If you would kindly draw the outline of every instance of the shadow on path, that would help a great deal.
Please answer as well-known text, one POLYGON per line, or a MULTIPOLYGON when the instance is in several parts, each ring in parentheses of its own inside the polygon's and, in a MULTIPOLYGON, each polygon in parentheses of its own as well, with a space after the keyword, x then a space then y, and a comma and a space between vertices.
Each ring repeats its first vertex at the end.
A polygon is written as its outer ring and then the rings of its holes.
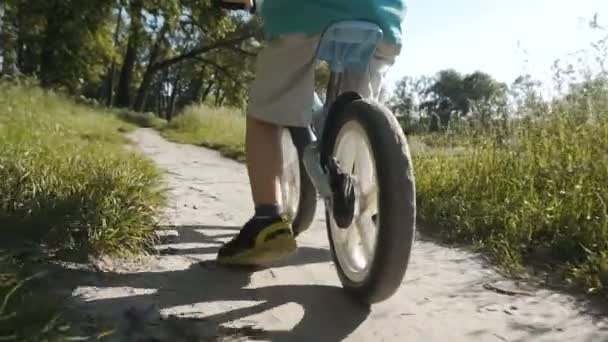
MULTIPOLYGON (((84 270, 56 269, 56 278, 71 291, 84 288, 85 294, 72 299, 73 312, 77 312, 97 330, 99 326, 114 327, 118 330, 107 340, 149 341, 199 341, 232 340, 239 337, 251 340, 259 339, 275 341, 341 341, 356 329, 369 316, 369 309, 359 305, 346 295, 340 287, 317 285, 280 285, 257 288, 249 288, 251 277, 258 270, 220 267, 212 261, 186 263, 184 269, 164 270, 131 273, 103 272, 84 270), (249 316, 265 312, 292 303, 299 305, 304 314, 293 328, 282 330, 268 330, 242 322, 249 316), (86 296, 86 289, 95 297, 86 296)), ((221 243, 219 239, 232 236, 238 228, 232 227, 180 226, 167 228, 179 231, 179 237, 173 242, 169 241, 177 255, 163 258, 185 258, 193 254, 215 254, 221 243), (189 248, 180 248, 180 244, 204 243, 212 246, 189 248), (210 229, 220 234, 211 236, 204 232, 210 229)), ((330 262, 329 250, 320 248, 302 247, 297 254, 272 269, 315 263, 330 262)), ((294 318, 285 322, 275 314, 265 315, 276 322, 273 326, 293 325, 294 318)))

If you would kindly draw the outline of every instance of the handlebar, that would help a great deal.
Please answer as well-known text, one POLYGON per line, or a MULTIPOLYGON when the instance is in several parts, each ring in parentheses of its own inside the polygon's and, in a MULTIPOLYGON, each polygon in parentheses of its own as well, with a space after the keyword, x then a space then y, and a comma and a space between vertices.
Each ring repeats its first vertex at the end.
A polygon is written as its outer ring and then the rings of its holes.
MULTIPOLYGON (((244 10, 246 9, 244 4, 242 3, 232 2, 224 0, 214 0, 213 3, 215 7, 231 10, 244 10)), ((253 14, 255 13, 257 8, 256 2, 257 1, 253 0, 253 5, 249 11, 252 15, 253 14)))

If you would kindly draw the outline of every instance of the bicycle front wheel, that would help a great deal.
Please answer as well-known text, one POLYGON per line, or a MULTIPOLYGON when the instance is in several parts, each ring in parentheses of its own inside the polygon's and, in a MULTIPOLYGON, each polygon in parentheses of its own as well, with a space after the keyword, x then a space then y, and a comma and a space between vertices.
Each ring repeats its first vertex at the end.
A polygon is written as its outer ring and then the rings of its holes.
POLYGON ((410 153, 406 139, 393 114, 380 104, 366 100, 358 100, 348 104, 329 121, 323 143, 325 161, 334 157, 342 171, 352 177, 354 186, 354 215, 348 228, 338 224, 333 211, 332 200, 326 204, 327 229, 334 261, 344 288, 358 300, 367 304, 379 302, 389 298, 397 291, 405 275, 415 234, 415 183, 410 153))

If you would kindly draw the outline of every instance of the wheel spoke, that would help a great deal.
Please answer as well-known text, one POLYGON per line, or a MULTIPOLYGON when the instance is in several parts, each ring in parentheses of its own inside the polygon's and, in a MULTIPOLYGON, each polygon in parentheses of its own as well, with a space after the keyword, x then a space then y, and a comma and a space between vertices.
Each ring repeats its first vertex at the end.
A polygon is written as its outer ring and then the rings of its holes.
POLYGON ((359 245, 361 242, 361 237, 358 232, 356 226, 355 228, 353 224, 346 232, 345 241, 344 245, 351 261, 357 268, 362 267, 360 257, 359 259, 357 253, 359 250, 359 245))
POLYGON ((350 172, 351 175, 355 175, 360 173, 360 165, 356 164, 360 164, 359 157, 360 159, 361 149, 365 147, 359 142, 355 143, 357 144, 353 144, 352 148, 354 152, 353 157, 352 166, 351 166, 345 171, 350 172))
POLYGON ((355 139, 353 139, 352 134, 347 134, 344 138, 344 142, 340 145, 337 151, 336 156, 341 167, 344 171, 349 172, 352 170, 356 161, 357 151, 356 147, 353 143, 355 139))
POLYGON ((370 217, 378 211, 378 188, 376 184, 372 184, 366 189, 362 189, 360 196, 360 200, 359 207, 361 216, 368 216, 370 217))
POLYGON ((366 262, 370 262, 373 257, 374 251, 374 246, 375 232, 371 230, 376 228, 372 224, 371 217, 361 217, 360 218, 355 226, 359 235, 364 252, 365 252, 366 262))

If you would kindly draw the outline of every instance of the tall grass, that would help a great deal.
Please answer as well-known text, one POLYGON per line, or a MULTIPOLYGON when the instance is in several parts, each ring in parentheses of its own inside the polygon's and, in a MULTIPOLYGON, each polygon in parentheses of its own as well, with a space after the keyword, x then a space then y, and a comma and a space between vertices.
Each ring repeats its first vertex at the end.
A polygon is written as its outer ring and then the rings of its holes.
POLYGON ((223 154, 228 157, 242 161, 245 159, 245 148, 244 144, 245 130, 245 116, 236 110, 225 108, 213 108, 202 105, 188 107, 184 112, 174 119, 163 128, 163 135, 169 139, 176 142, 203 146, 219 150, 223 154))
POLYGON ((159 187, 160 175, 152 164, 135 153, 127 152, 122 145, 127 141, 118 131, 126 125, 109 112, 100 113, 83 106, 73 105, 58 96, 48 96, 41 90, 4 86, 0 90, 3 96, 0 100, 0 199, 0 225, 2 233, 42 241, 54 248, 83 251, 87 253, 99 253, 137 252, 151 244, 156 212, 162 199, 159 187))
POLYGON ((115 113, 75 104, 66 98, 30 86, 0 83, 0 184, 0 341, 27 341, 58 340, 67 327, 56 314, 54 303, 45 293, 45 286, 40 286, 37 279, 29 279, 35 272, 30 269, 30 264, 13 255, 33 252, 45 256, 76 256, 139 253, 150 247, 155 238, 154 230, 158 210, 163 203, 160 173, 149 161, 123 147, 129 141, 119 132, 130 131, 134 127, 119 119, 115 113))
POLYGON ((581 106, 581 101, 590 105, 588 95, 580 94, 555 103, 553 111, 544 114, 540 119, 517 125, 507 142, 496 134, 486 134, 474 144, 467 144, 467 153, 455 155, 445 154, 439 155, 420 153, 415 158, 420 216, 423 220, 439 227, 443 236, 451 240, 470 242, 491 253, 499 263, 512 270, 519 270, 527 263, 541 264, 562 273, 565 279, 594 293, 608 287, 608 192, 608 108, 606 100, 608 93, 604 93, 605 98, 593 100, 593 107, 605 106, 596 112, 587 106, 581 106))
POLYGON ((166 120, 160 118, 153 113, 139 113, 127 110, 120 110, 118 113, 118 117, 122 120, 129 123, 133 124, 139 127, 160 129, 166 125, 166 120))

